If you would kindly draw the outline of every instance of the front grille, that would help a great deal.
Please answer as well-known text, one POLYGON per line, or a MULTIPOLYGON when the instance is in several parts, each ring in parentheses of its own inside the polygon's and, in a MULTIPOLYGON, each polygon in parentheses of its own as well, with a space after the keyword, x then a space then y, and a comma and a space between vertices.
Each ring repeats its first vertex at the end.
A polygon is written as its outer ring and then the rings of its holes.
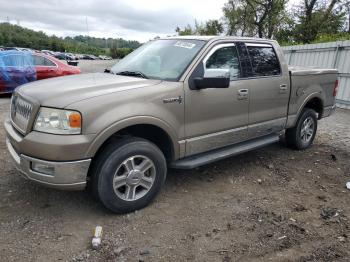
POLYGON ((32 111, 33 107, 32 104, 26 101, 17 95, 13 95, 12 97, 11 104, 11 119, 13 124, 15 128, 23 134, 25 134, 26 133, 29 121, 32 111))

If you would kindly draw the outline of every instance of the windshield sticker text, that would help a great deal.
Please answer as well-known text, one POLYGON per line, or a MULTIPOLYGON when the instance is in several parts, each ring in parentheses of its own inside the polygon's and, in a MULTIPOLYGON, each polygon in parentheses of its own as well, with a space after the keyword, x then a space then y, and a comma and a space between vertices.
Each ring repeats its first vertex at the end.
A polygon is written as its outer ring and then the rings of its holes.
POLYGON ((175 43, 174 46, 179 47, 190 49, 194 48, 196 45, 197 44, 185 42, 179 41, 175 43))

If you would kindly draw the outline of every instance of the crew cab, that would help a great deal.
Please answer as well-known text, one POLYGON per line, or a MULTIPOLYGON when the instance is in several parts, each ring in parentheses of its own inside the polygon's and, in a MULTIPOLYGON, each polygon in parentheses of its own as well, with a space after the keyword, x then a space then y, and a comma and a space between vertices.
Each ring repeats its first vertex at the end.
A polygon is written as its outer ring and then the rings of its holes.
POLYGON ((7 147, 17 167, 25 177, 41 184, 61 189, 89 189, 108 208, 117 213, 129 212, 145 207, 159 192, 165 180, 168 168, 190 169, 279 141, 281 135, 285 134, 287 146, 303 151, 312 145, 317 129, 317 121, 332 114, 335 109, 335 98, 338 86, 337 70, 288 67, 277 41, 251 38, 186 36, 160 39, 148 42, 130 54, 105 73, 82 74, 30 83, 17 88, 12 97, 10 117, 5 121, 7 147))

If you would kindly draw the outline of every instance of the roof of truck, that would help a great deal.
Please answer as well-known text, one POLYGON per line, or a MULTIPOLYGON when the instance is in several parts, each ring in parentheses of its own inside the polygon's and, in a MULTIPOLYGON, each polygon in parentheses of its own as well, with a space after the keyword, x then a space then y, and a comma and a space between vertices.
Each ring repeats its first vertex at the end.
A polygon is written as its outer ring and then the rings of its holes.
POLYGON ((250 41, 274 42, 276 41, 271 39, 257 38, 248 37, 230 36, 206 36, 192 35, 189 35, 185 36, 175 36, 163 38, 161 39, 179 39, 198 40, 206 41, 215 40, 229 40, 250 41))

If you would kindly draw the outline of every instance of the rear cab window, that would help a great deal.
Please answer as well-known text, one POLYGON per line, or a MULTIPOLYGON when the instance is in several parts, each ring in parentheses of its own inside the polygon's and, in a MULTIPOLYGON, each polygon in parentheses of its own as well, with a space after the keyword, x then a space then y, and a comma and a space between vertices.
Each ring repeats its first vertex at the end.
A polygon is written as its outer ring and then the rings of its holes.
POLYGON ((281 74, 281 69, 278 57, 272 45, 268 44, 264 44, 246 43, 247 50, 249 55, 252 67, 252 72, 253 76, 257 77, 262 76, 276 76, 281 74))

